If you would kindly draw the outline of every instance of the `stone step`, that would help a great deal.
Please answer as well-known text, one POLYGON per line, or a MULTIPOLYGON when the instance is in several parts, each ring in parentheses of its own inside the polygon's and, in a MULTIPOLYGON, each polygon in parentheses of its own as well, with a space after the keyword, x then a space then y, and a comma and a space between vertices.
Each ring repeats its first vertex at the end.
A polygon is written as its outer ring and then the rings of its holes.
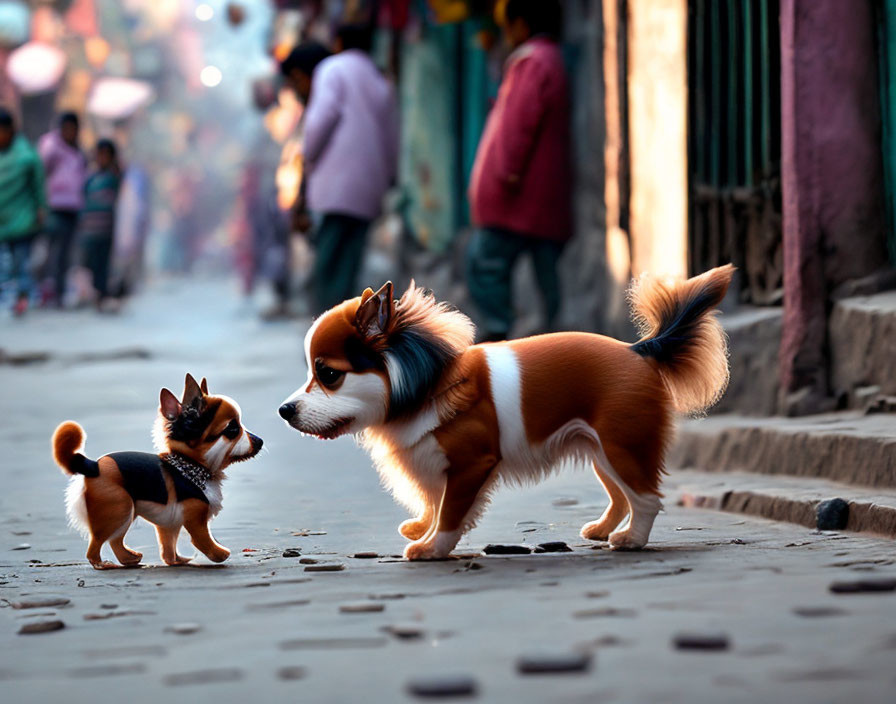
POLYGON ((773 477, 734 472, 724 474, 686 470, 674 470, 663 486, 668 498, 683 506, 718 510, 756 516, 768 519, 794 523, 815 529, 860 532, 896 538, 896 490, 863 489, 825 480, 777 476, 773 477), (843 513, 829 510, 833 504, 827 504, 819 522, 818 509, 820 503, 841 499, 849 509, 843 513), (838 523, 836 518, 846 518, 838 523))
POLYGON ((778 385, 777 378, 778 355, 781 337, 782 311, 781 307, 761 307, 741 306, 730 312, 726 312, 719 318, 729 338, 729 362, 731 372, 729 386, 724 396, 713 410, 712 414, 727 413, 738 413, 747 415, 768 416, 776 413, 778 385))
POLYGON ((850 411, 796 418, 772 417, 768 418, 722 415, 683 421, 667 460, 668 467, 717 472, 737 471, 768 475, 783 475, 831 480, 853 485, 880 488, 896 488, 896 414, 865 414, 850 411))
POLYGON ((873 295, 842 299, 835 304, 830 320, 829 333, 832 367, 832 385, 834 393, 852 407, 862 407, 875 395, 896 396, 896 290, 873 295))

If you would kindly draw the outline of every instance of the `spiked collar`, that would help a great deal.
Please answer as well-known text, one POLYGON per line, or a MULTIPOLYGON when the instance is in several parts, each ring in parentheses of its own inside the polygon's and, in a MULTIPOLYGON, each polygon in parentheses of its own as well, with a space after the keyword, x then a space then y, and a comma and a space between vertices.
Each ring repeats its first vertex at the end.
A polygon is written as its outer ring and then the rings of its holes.
POLYGON ((207 484, 213 475, 209 469, 190 459, 180 454, 172 453, 161 454, 161 459, 167 464, 169 468, 176 472, 183 477, 203 493, 205 492, 207 484))

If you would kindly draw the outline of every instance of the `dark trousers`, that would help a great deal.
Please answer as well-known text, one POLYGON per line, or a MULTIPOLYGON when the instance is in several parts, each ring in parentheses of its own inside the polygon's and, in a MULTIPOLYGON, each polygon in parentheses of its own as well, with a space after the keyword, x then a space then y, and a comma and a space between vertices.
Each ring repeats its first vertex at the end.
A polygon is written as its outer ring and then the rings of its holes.
POLYGON ((108 280, 113 237, 111 233, 105 235, 101 234, 92 234, 84 237, 82 242, 83 264, 91 271, 93 279, 93 286, 101 300, 108 296, 108 280))
POLYGON ((482 339, 507 339, 515 317, 512 292, 512 278, 514 266, 522 254, 529 254, 532 258, 536 278, 544 304, 546 330, 553 329, 560 309, 561 295, 557 267, 563 244, 557 242, 529 237, 499 228, 481 228, 474 233, 467 256, 467 275, 469 290, 483 320, 482 339))
POLYGON ((16 283, 17 289, 17 297, 21 298, 30 296, 32 286, 32 282, 29 269, 30 264, 33 236, 28 236, 4 242, 10 251, 12 268, 11 274, 16 283))
POLYGON ((71 251, 76 231, 79 212, 71 210, 52 210, 49 225, 47 232, 49 244, 47 260, 42 272, 42 278, 52 277, 54 284, 54 292, 60 303, 65 293, 66 276, 71 264, 71 251))
POLYGON ((346 215, 325 213, 315 232, 314 241, 316 252, 313 276, 313 284, 315 312, 319 314, 348 299, 359 295, 356 279, 362 263, 370 221, 346 215))

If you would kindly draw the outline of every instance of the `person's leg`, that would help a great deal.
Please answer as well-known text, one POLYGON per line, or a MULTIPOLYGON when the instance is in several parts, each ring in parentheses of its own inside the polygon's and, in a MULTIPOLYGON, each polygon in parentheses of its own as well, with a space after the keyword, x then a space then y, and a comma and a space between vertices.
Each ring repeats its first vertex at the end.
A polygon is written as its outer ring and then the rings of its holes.
POLYGON ((97 293, 99 302, 108 296, 108 279, 109 263, 111 252, 112 236, 95 235, 85 238, 83 242, 84 264, 91 271, 93 282, 93 287, 97 293))
POLYGON ((358 287, 358 276, 363 262, 370 225, 370 221, 356 218, 347 218, 341 250, 342 255, 339 259, 339 271, 334 273, 334 295, 337 299, 337 303, 351 298, 360 295, 361 291, 358 287))
POLYGON ((11 241, 9 245, 12 263, 12 275, 16 283, 16 301, 14 305, 14 310, 17 315, 23 314, 27 309, 32 287, 32 279, 29 271, 33 238, 26 237, 11 241))
POLYGON ((544 240, 533 240, 530 246, 536 278, 543 298, 545 313, 545 332, 554 332, 561 305, 561 290, 558 272, 558 263, 563 247, 561 243, 544 240))
POLYGON ((467 255, 467 278, 470 294, 482 318, 482 339, 487 340, 506 339, 510 332, 514 317, 511 291, 513 266, 524 246, 523 239, 511 233, 491 228, 481 228, 474 233, 467 255))
POLYGON ((318 227, 315 240, 314 287, 316 312, 321 313, 355 295, 356 280, 363 256, 369 222, 348 216, 336 214, 326 214, 318 227))
POLYGON ((66 278, 70 265, 72 246, 77 223, 77 213, 73 211, 64 211, 58 210, 53 212, 53 226, 50 241, 50 250, 48 261, 50 267, 49 272, 53 279, 54 285, 54 292, 58 304, 62 305, 66 287, 66 278))

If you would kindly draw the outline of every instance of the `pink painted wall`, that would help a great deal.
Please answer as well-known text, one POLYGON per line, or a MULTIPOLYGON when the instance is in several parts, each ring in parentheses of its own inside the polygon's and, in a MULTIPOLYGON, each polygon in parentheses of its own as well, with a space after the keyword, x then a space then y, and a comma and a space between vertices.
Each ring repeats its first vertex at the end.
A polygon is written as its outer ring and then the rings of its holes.
POLYGON ((780 362, 780 379, 784 394, 807 386, 823 397, 827 392, 827 316, 831 291, 845 281, 866 275, 886 264, 883 187, 876 41, 872 0, 781 0, 782 102, 782 171, 785 285, 783 335, 780 362))

